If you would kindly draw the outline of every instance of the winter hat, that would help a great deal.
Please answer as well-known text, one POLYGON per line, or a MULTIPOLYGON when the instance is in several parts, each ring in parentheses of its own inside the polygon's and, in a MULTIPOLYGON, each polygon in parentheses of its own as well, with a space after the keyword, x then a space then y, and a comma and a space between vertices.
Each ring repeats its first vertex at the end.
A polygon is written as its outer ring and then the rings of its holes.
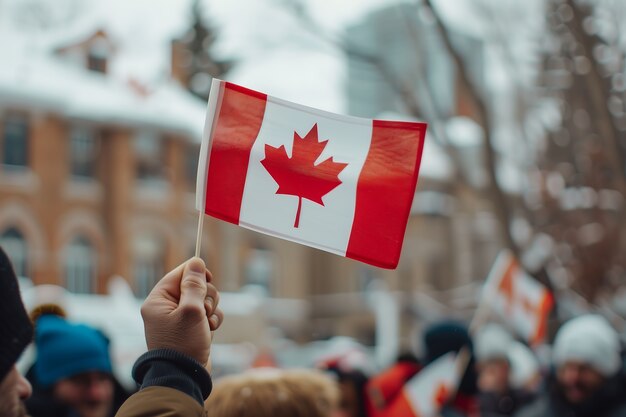
POLYGON ((487 324, 477 332, 474 338, 475 353, 477 361, 485 361, 495 359, 507 359, 508 361, 509 350, 513 342, 513 338, 509 332, 501 326, 497 324, 487 324))
POLYGON ((426 351, 426 362, 430 363, 442 356, 450 352, 459 352, 463 347, 467 347, 473 350, 472 342, 467 329, 464 325, 455 321, 443 321, 433 325, 427 329, 424 335, 424 344, 426 351))
POLYGON ((508 356, 511 367, 511 372, 509 378, 512 387, 516 389, 523 389, 530 382, 539 375, 541 371, 538 359, 530 348, 523 344, 514 340, 510 347, 508 356))
POLYGON ((426 352, 426 362, 430 363, 442 356, 450 352, 458 352, 464 347, 468 348, 471 355, 469 363, 459 385, 458 391, 462 394, 469 395, 475 395, 477 392, 477 374, 475 368, 475 360, 473 343, 466 326, 456 321, 447 320, 435 324, 428 328, 424 335, 424 344, 426 352))
POLYGON ((621 347, 618 334, 604 317, 597 315, 585 315, 571 320, 564 324, 556 335, 553 351, 553 362, 558 367, 571 360, 587 363, 603 375, 608 377, 616 374, 621 367, 622 363, 620 356, 621 347))
POLYGON ((81 373, 92 371, 98 371, 112 373, 112 367, 108 348, 110 343, 103 333, 86 325, 69 323, 64 318, 51 315, 44 315, 37 320, 35 328, 35 342, 37 350, 37 359, 35 365, 35 374, 38 382, 45 388, 62 379, 68 378, 81 373))
POLYGON ((25 310, 20 294, 16 276, 9 260, 4 251, 0 247, 0 295, 3 299, 0 303, 0 382, 4 379, 14 365, 25 348, 32 341, 33 333, 32 325, 25 310))

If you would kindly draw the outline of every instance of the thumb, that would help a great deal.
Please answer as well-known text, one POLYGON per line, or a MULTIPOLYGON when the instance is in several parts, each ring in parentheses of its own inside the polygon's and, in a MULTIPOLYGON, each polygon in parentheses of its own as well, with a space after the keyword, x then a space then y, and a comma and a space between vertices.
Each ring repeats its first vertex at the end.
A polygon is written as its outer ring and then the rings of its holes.
POLYGON ((185 265, 183 270, 182 279, 180 283, 180 298, 179 307, 184 311, 194 312, 200 310, 205 315, 205 300, 207 292, 207 280, 205 263, 200 258, 194 257, 189 260, 185 265))

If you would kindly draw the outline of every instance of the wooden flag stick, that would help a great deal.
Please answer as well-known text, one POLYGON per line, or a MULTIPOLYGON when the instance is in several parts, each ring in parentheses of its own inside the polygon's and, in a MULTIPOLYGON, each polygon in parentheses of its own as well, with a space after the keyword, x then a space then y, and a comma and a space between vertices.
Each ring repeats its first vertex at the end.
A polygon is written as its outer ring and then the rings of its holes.
POLYGON ((201 245, 202 236, 203 228, 204 213, 203 211, 199 211, 198 225, 197 236, 195 252, 195 257, 200 257, 201 245))

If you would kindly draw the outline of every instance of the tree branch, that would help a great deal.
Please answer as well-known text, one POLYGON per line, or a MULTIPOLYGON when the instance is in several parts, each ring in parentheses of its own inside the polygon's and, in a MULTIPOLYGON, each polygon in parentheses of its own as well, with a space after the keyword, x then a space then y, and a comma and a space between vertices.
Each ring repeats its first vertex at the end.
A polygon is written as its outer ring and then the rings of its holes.
POLYGON ((489 179, 489 189, 493 199, 493 206, 500 223, 500 234, 507 247, 519 258, 519 249, 515 243, 510 230, 511 220, 511 212, 505 195, 497 180, 496 163, 496 157, 491 132, 491 118, 486 104, 476 86, 470 78, 461 55, 452 43, 449 32, 444 25, 441 18, 432 5, 431 0, 424 0, 425 6, 429 8, 434 16, 437 28, 442 40, 454 63, 459 75, 461 85, 472 101, 476 114, 478 124, 483 128, 483 149, 486 167, 489 179))
POLYGON ((572 12, 572 18, 569 25, 574 35, 582 47, 584 56, 589 60, 590 64, 589 74, 583 77, 594 109, 596 117, 591 118, 596 127, 597 132, 601 135, 605 142, 614 152, 608 152, 611 166, 615 173, 620 191, 626 197, 626 156, 623 148, 620 142, 620 136, 614 123, 608 107, 609 97, 609 93, 605 83, 603 81, 599 62, 593 56, 593 42, 590 35, 585 32, 583 25, 583 13, 573 0, 566 0, 566 4, 570 5, 572 12))

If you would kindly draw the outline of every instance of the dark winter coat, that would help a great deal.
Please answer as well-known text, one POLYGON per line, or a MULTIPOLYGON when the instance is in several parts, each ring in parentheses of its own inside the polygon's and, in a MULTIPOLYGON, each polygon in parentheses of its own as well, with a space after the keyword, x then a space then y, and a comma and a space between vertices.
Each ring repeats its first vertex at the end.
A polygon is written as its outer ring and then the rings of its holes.
POLYGON ((479 404, 481 417, 506 417, 515 415, 516 412, 533 402, 535 399, 534 395, 520 390, 512 390, 504 394, 496 393, 479 393, 479 404))
POLYGON ((574 406, 568 403, 561 392, 554 377, 550 378, 547 384, 547 390, 533 403, 527 407, 523 408, 515 417, 626 417, 626 385, 623 375, 620 375, 610 378, 603 387, 584 403, 574 406))

